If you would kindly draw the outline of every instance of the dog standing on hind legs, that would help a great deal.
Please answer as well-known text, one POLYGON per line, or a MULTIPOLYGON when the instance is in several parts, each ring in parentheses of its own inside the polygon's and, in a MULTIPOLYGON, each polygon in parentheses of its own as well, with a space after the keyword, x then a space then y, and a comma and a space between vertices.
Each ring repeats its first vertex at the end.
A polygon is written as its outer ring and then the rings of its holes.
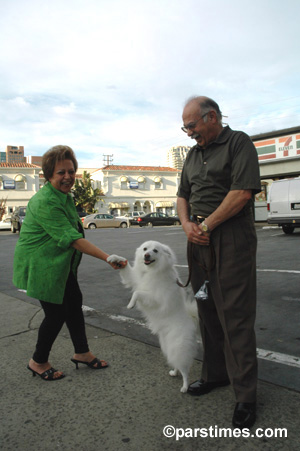
MULTIPOLYGON (((132 266, 128 263, 126 267, 120 271, 122 283, 127 287, 132 289, 133 293, 127 308, 131 309, 136 306, 143 314, 152 333, 158 336, 161 349, 167 360, 169 365, 174 368, 168 373, 172 376, 176 376, 180 372, 183 378, 182 393, 187 392, 189 371, 197 352, 197 346, 196 324, 189 307, 185 292, 177 283, 179 279, 175 266, 176 259, 171 249, 164 244, 154 241, 147 241, 137 248, 134 261, 132 266)), ((112 255, 106 259, 111 262, 119 261, 120 257, 112 255)))

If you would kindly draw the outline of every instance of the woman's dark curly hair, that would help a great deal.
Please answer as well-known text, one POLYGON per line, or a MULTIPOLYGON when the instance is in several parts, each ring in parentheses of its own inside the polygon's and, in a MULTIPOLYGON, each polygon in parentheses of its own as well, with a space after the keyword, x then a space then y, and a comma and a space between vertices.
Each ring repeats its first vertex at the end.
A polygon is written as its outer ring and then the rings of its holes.
POLYGON ((43 155, 42 162, 42 168, 45 178, 48 182, 53 175, 56 165, 58 161, 66 160, 67 159, 72 161, 74 165, 75 173, 78 167, 78 163, 74 153, 70 147, 63 145, 58 145, 51 148, 43 155))

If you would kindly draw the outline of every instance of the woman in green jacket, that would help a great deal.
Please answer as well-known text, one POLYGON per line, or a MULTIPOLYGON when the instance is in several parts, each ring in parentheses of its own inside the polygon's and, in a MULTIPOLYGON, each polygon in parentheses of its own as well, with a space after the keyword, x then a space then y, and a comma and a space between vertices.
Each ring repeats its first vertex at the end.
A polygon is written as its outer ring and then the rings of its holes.
MULTIPOLYGON (((78 369, 78 363, 83 363, 94 369, 100 369, 108 366, 106 362, 95 357, 89 349, 85 331, 85 326, 82 308, 82 295, 77 280, 77 271, 81 258, 82 253, 107 261, 108 254, 103 251, 85 239, 82 224, 78 215, 70 192, 75 180, 75 176, 78 164, 73 150, 67 146, 55 146, 43 155, 42 166, 45 178, 48 183, 33 196, 27 206, 26 215, 15 250, 13 282, 17 287, 26 291, 28 296, 39 299, 45 314, 45 317, 39 329, 38 338, 35 352, 27 367, 32 372, 33 376, 38 375, 45 380, 57 380, 64 377, 63 373, 54 369, 48 361, 51 348, 65 321, 74 346, 75 354, 72 360, 78 369)), ((109 263, 115 270, 126 266, 127 261, 121 257, 118 263, 109 263)))

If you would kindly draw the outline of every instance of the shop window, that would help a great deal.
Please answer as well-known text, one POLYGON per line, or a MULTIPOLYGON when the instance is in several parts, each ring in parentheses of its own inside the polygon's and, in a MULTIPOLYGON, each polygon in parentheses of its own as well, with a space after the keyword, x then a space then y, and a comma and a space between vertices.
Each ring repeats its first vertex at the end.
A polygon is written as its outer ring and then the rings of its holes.
POLYGON ((26 177, 23 175, 20 174, 15 177, 15 189, 18 190, 25 190, 26 188, 26 177))

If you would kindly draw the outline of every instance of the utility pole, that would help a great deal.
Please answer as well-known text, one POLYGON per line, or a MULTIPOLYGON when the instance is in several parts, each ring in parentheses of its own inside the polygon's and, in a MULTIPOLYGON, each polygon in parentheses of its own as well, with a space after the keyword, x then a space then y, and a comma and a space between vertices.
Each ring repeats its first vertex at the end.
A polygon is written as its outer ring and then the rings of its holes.
POLYGON ((112 164, 113 160, 113 155, 107 155, 103 154, 103 162, 104 166, 110 166, 112 164))

